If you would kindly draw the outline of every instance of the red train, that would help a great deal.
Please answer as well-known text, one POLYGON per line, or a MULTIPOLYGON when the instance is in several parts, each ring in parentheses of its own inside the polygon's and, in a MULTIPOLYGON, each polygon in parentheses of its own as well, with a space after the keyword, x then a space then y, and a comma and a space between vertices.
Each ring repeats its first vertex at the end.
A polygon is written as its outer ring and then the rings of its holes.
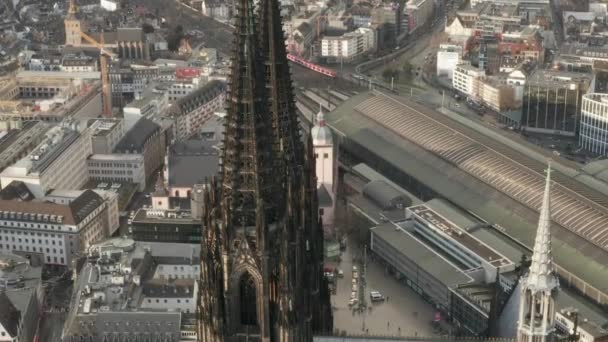
POLYGON ((288 54, 287 59, 293 62, 303 66, 309 69, 327 76, 333 78, 337 77, 337 73, 334 71, 330 69, 323 67, 320 66, 310 62, 302 58, 296 56, 292 54, 288 54))

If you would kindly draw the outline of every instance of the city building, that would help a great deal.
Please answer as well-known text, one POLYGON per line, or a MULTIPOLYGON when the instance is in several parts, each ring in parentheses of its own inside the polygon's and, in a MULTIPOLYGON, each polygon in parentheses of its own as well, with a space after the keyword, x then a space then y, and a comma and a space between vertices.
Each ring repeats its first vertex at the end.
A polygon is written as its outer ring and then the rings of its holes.
POLYGON ((178 141, 169 147, 166 155, 167 189, 171 198, 191 198, 192 188, 195 184, 203 184, 209 181, 213 177, 217 176, 219 171, 220 151, 219 145, 221 142, 220 135, 208 137, 200 136, 182 141, 178 141))
POLYGON ((518 108, 515 95, 515 88, 507 82, 507 78, 502 76, 488 76, 483 79, 480 85, 480 95, 479 95, 481 102, 497 113, 507 112, 518 108))
POLYGON ((102 119, 96 119, 90 124, 91 134, 92 154, 108 154, 112 152, 118 143, 123 138, 125 131, 124 124, 124 120, 118 119, 109 119, 106 118, 102 119))
POLYGON ((517 342, 530 342, 534 341, 543 342, 553 341, 555 334, 555 315, 556 309, 555 300, 559 287, 559 282, 554 269, 551 251, 551 204, 550 200, 551 194, 551 164, 547 170, 546 183, 540 210, 538 228, 534 245, 531 262, 528 273, 521 280, 521 297, 518 318, 517 342))
POLYGON ((589 93, 582 96, 581 117, 580 128, 578 133, 579 137, 579 146, 586 150, 601 155, 608 155, 608 94, 589 93))
POLYGON ((211 81, 202 87, 181 98, 174 104, 171 107, 168 114, 173 120, 174 137, 179 141, 185 140, 199 133, 204 124, 214 115, 214 113, 223 109, 226 96, 226 84, 220 81, 211 81))
POLYGON ((163 162, 166 148, 166 136, 164 130, 157 124, 146 118, 140 118, 125 135, 116 146, 114 150, 114 154, 137 154, 143 156, 144 162, 144 166, 145 180, 149 179, 152 174, 159 169, 163 162))
POLYGON ((161 116, 170 106, 169 99, 169 85, 165 83, 166 84, 152 84, 147 87, 140 93, 135 93, 135 99, 126 105, 123 109, 123 113, 125 121, 125 126, 128 130, 142 117, 153 120, 161 116))
POLYGON ((461 64, 462 60, 463 51, 461 45, 447 44, 441 44, 437 53, 437 76, 442 77, 447 77, 448 79, 452 79, 454 70, 457 65, 461 64))
POLYGON ((80 118, 94 118, 101 114, 100 73, 96 72, 37 71, 20 71, 15 74, 10 81, 5 83, 5 94, 9 95, 6 100, 0 103, 0 119, 16 121, 46 121, 59 123, 67 117, 80 118))
POLYGON ((334 37, 330 36, 323 37, 321 44, 321 56, 327 58, 331 61, 344 61, 349 62, 368 52, 373 51, 375 48, 376 39, 374 30, 370 28, 359 28, 353 31, 345 33, 341 36, 334 37))
POLYGON ((130 239, 114 238, 92 246, 84 253, 85 261, 76 278, 69 315, 64 328, 64 336, 67 341, 75 341, 83 339, 98 341, 112 340, 118 336, 122 339, 140 339, 172 341, 196 341, 196 305, 199 289, 198 281, 199 275, 200 245, 196 244, 185 245, 168 243, 136 242, 130 239))
POLYGON ((91 154, 87 160, 88 178, 96 180, 110 182, 126 182, 133 183, 138 185, 138 191, 144 191, 146 186, 146 179, 144 155, 138 153, 134 154, 91 154))
POLYGON ((24 157, 36 147, 42 140, 45 136, 45 132, 51 127, 45 123, 38 121, 33 121, 25 122, 17 121, 15 126, 20 128, 12 128, 3 133, 0 133, 0 171, 15 163, 20 159, 24 157))
POLYGON ((24 257, 0 251, 0 309, 0 342, 34 342, 42 307, 44 302, 44 292, 42 286, 42 266, 24 257))
MULTIPOLYGON (((119 194, 114 191, 97 188, 92 190, 104 200, 107 210, 106 209, 107 217, 107 235, 111 236, 119 229, 119 215, 118 200, 119 194)), ((54 190, 41 200, 59 204, 66 205, 71 203, 79 198, 86 190, 54 190)))
POLYGON ((474 29, 473 31, 474 20, 466 20, 468 16, 460 17, 460 12, 450 19, 452 21, 446 21, 445 32, 448 36, 451 41, 456 42, 465 42, 473 35, 474 29))
POLYGON ((434 11, 435 6, 435 2, 431 0, 409 0, 406 5, 405 12, 407 13, 408 23, 408 32, 413 32, 417 29, 424 26, 431 21, 434 11))
POLYGON ((230 92, 225 119, 224 146, 221 153, 221 180, 209 183, 200 195, 205 199, 201 215, 204 228, 202 240, 200 290, 197 311, 199 341, 206 342, 241 339, 245 335, 253 339, 279 342, 294 341, 312 341, 314 334, 333 332, 333 318, 327 281, 323 276, 323 234, 318 219, 312 137, 308 135, 306 145, 302 142, 295 103, 278 0, 261 0, 257 5, 259 15, 255 14, 253 0, 238 0, 230 80, 230 92), (219 235, 232 237, 229 244, 217 244, 219 235))
POLYGON ((6 252, 20 253, 26 256, 41 256, 46 264, 70 266, 74 258, 84 251, 92 244, 108 237, 109 231, 107 211, 108 207, 106 201, 93 191, 87 190, 68 204, 61 204, 39 200, 22 201, 1 199, 0 204, 1 212, 0 221, 1 251, 6 252))
POLYGON ((0 173, 0 184, 4 187, 14 181, 22 181, 37 198, 44 196, 51 189, 71 190, 80 189, 88 180, 88 174, 86 161, 91 152, 91 140, 88 129, 81 134, 69 128, 57 126, 48 131, 44 140, 30 153, 0 173))
POLYGON ((458 64, 453 72, 452 84, 455 89, 474 101, 479 101, 480 97, 480 89, 482 86, 482 81, 485 76, 485 70, 473 66, 469 64, 458 64))
POLYGON ((193 217, 191 211, 183 209, 139 209, 136 213, 129 228, 129 234, 131 238, 137 241, 200 244, 202 235, 200 218, 193 217))
POLYGON ((112 12, 117 10, 119 6, 119 4, 117 0, 100 0, 100 6, 104 9, 112 12))
POLYGON ((579 129, 579 122, 581 118, 581 112, 582 96, 590 90, 591 78, 589 74, 544 70, 537 70, 527 80, 523 96, 522 115, 521 127, 527 131, 570 136, 575 136, 579 129))

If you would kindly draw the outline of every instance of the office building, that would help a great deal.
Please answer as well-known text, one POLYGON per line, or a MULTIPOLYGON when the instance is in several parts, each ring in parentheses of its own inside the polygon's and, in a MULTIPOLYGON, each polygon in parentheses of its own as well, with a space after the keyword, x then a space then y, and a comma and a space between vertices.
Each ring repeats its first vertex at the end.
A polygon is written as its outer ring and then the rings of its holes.
POLYGON ((581 119, 579 133, 579 146, 586 150, 604 156, 608 155, 608 94, 589 93, 582 96, 581 119))
POLYGON ((145 191, 146 179, 144 157, 142 154, 92 154, 87 160, 88 175, 90 179, 109 182, 127 182, 137 184, 139 191, 145 191))
POLYGON ((458 45, 448 44, 441 44, 437 53, 437 76, 441 76, 446 77, 449 79, 453 79, 453 73, 456 66, 460 64, 462 59, 462 47, 458 45))
POLYGON ((60 189, 69 190, 80 189, 88 180, 88 174, 86 162, 87 158, 91 153, 91 140, 89 131, 85 130, 82 134, 69 128, 57 126, 47 132, 44 141, 25 157, 13 165, 6 168, 0 175, 0 181, 3 188, 14 181, 20 181, 26 184, 30 191, 37 197, 42 197, 51 189, 60 189))
POLYGON ((582 96, 590 90, 591 76, 587 74, 544 70, 538 70, 529 77, 524 90, 521 127, 527 131, 571 136, 575 136, 578 131, 581 114, 582 96))
POLYGON ((114 154, 137 154, 143 156, 144 162, 144 171, 146 181, 162 164, 166 147, 166 138, 165 131, 156 123, 146 118, 140 118, 118 143, 114 150, 114 154))
POLYGON ((129 228, 129 233, 131 238, 137 241, 158 242, 179 243, 200 244, 202 234, 201 229, 202 225, 201 220, 193 217, 190 210, 180 209, 139 209, 136 213, 129 228))
POLYGON ((21 128, 10 128, 5 132, 0 134, 0 171, 15 163, 20 159, 24 157, 34 149, 42 141, 45 136, 45 132, 51 127, 45 123, 39 121, 19 122, 18 120, 17 125, 21 128))
POLYGON ((64 335, 68 341, 80 340, 109 341, 119 337, 124 340, 140 339, 154 341, 196 341, 196 306, 198 291, 200 248, 199 244, 144 243, 122 238, 114 238, 92 246, 87 250, 85 263, 76 278, 69 316, 64 329, 64 335))
POLYGON ((44 291, 42 287, 42 266, 31 260, 14 254, 4 253, 0 249, 0 342, 35 342, 39 319, 44 301, 44 291))
POLYGON ((118 119, 96 119, 90 126, 91 130, 92 152, 94 154, 107 154, 112 152, 118 143, 123 137, 125 133, 124 120, 118 119))
POLYGON ((460 92, 474 101, 479 101, 480 97, 480 89, 482 85, 482 81, 485 76, 485 70, 473 66, 468 64, 460 64, 456 66, 453 73, 452 84, 453 88, 460 92))
POLYGON ((349 62, 356 58, 361 56, 366 53, 375 50, 376 44, 375 30, 371 28, 359 28, 351 32, 346 33, 341 36, 324 36, 321 42, 321 56, 326 58, 331 61, 344 61, 349 62))
POLYGON ((73 258, 88 248, 91 244, 99 241, 107 237, 109 232, 107 211, 108 206, 105 200, 93 191, 87 190, 68 204, 60 204, 41 200, 19 201, 12 199, 8 200, 4 199, 0 200, 0 243, 1 247, 0 251, 20 253, 31 256, 41 256, 46 264, 70 266, 73 258))

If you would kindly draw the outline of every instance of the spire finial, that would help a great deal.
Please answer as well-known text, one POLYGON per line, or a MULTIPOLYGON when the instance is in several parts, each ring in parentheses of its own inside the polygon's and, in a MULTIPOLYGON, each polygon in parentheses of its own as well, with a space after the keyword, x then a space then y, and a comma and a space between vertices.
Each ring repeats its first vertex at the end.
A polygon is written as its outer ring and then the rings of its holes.
POLYGON ((69 0, 68 14, 71 16, 75 16, 77 12, 77 8, 75 2, 75 0, 69 0))
POLYGON ((551 253, 551 235, 550 231, 551 219, 550 195, 551 185, 551 162, 549 159, 546 174, 546 179, 544 193, 539 217, 537 233, 534 246, 531 264, 528 277, 528 285, 539 290, 551 290, 557 286, 557 280, 553 272, 553 261, 551 253))

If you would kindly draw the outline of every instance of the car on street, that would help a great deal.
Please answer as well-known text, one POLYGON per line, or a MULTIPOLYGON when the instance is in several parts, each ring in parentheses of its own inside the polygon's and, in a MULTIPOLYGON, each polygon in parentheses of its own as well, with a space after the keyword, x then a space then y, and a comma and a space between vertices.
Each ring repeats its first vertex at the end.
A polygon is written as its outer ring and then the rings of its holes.
POLYGON ((343 270, 339 269, 337 269, 337 275, 339 278, 343 278, 344 277, 344 273, 343 270))
POLYGON ((350 306, 348 307, 351 307, 357 304, 358 300, 355 298, 351 298, 349 301, 348 305, 350 306))
POLYGON ((352 287, 352 291, 355 292, 356 292, 358 288, 357 285, 358 284, 353 284, 352 287))

